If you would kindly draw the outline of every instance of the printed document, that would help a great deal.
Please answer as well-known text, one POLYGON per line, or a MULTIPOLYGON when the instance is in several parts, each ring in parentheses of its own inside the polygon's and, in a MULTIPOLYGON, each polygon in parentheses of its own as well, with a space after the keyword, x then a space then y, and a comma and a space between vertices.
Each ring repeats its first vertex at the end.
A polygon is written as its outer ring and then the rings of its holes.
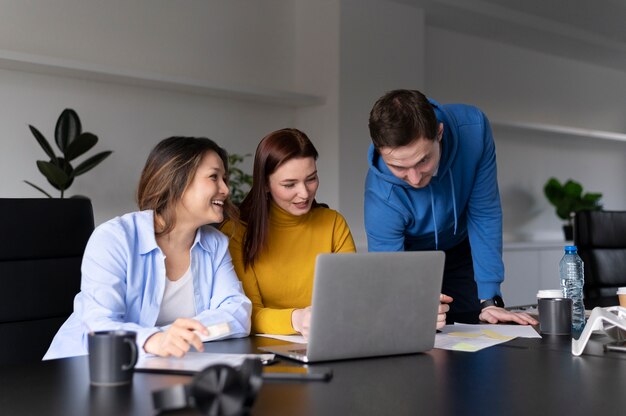
POLYGON ((542 338, 532 326, 514 325, 492 325, 482 324, 474 325, 457 323, 453 325, 446 325, 440 332, 436 334, 435 343, 435 348, 459 351, 474 352, 495 345, 509 341, 517 337, 530 338, 542 338))

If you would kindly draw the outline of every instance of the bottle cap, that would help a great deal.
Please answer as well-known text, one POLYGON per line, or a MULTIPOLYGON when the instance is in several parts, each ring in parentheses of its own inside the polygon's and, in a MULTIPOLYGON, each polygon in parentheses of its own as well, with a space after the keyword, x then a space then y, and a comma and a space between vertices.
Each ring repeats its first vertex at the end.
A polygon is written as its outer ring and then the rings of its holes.
POLYGON ((566 252, 569 251, 577 251, 577 246, 573 245, 568 245, 564 247, 564 249, 566 252))
POLYGON ((537 298, 564 298, 563 291, 559 289, 555 289, 553 290, 539 290, 537 293, 537 298))

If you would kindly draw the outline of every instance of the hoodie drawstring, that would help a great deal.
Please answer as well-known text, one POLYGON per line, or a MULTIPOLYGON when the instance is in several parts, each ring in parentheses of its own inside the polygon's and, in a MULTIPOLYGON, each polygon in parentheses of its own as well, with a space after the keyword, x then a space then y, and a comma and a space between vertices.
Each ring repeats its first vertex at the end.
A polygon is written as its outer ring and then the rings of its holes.
MULTIPOLYGON (((454 220, 454 235, 458 234, 457 233, 457 222, 458 224, 457 215, 457 210, 455 196, 455 191, 453 177, 451 172, 448 172, 449 174, 451 190, 453 206, 454 220)), ((432 190, 431 192, 431 201, 432 199, 432 190)))
POLYGON ((432 215, 434 228, 435 244, 435 250, 438 250, 438 231, 436 218, 435 213, 435 208, 434 197, 432 189, 432 185, 431 187, 429 183, 428 188, 430 192, 431 206, 432 215))
MULTIPOLYGON (((435 212, 436 212, 435 208, 434 195, 432 190, 432 186, 429 184, 428 188, 430 193, 431 205, 431 209, 434 229, 435 245, 435 250, 438 250, 438 229, 436 217, 435 212)), ((452 199, 454 218, 454 235, 458 234, 457 233, 458 222, 456 201, 455 194, 454 181, 451 173, 449 175, 452 199)))

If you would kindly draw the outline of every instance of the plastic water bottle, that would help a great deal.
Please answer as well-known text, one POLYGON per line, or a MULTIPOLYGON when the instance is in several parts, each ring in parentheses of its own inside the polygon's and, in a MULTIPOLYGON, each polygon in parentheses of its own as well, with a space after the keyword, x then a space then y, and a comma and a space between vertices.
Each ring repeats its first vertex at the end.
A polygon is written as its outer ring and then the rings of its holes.
POLYGON ((561 286, 564 297, 572 299, 572 333, 579 335, 583 330, 585 323, 585 309, 583 301, 584 269, 584 265, 582 260, 578 255, 576 246, 564 246, 565 253, 560 262, 560 272, 561 286))

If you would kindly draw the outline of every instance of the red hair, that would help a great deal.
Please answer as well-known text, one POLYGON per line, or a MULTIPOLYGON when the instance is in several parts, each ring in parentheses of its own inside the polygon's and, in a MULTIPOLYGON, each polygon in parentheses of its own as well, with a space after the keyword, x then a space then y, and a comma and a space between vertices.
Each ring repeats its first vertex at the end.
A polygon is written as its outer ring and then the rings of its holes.
MULTIPOLYGON (((318 153, 311 141, 304 133, 296 129, 287 128, 272 132, 263 138, 256 149, 253 171, 253 185, 240 207, 240 219, 247 224, 243 242, 243 259, 245 269, 254 262, 266 244, 269 225, 270 199, 269 194, 269 176, 275 172, 280 166, 291 159, 311 157, 317 160, 318 153)), ((317 202, 313 201, 312 207, 318 206, 317 202)))

